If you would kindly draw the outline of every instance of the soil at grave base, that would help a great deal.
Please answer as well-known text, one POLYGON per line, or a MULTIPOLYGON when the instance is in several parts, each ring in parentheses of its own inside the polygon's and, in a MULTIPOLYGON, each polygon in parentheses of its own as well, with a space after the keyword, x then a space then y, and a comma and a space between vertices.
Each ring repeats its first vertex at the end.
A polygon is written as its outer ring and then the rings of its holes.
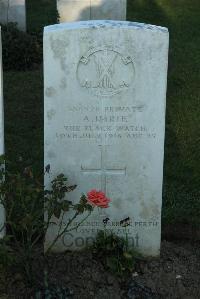
MULTIPOLYGON (((57 284, 67 287, 74 291, 74 299, 116 299, 125 298, 146 299, 169 298, 174 299, 178 298, 183 299, 200 299, 200 243, 174 243, 162 241, 161 256, 159 259, 152 259, 148 261, 140 261, 137 265, 134 271, 127 280, 117 278, 104 268, 100 260, 96 259, 92 254, 87 252, 81 253, 70 253, 51 255, 49 262, 49 266, 51 270, 50 281, 57 284), (133 297, 133 292, 129 292, 131 283, 144 287, 137 292, 137 296, 133 297)), ((12 277, 14 283, 10 283, 8 295, 0 296, 0 299, 7 299, 18 298, 23 299, 28 298, 32 298, 28 290, 23 290, 23 283, 12 277)))

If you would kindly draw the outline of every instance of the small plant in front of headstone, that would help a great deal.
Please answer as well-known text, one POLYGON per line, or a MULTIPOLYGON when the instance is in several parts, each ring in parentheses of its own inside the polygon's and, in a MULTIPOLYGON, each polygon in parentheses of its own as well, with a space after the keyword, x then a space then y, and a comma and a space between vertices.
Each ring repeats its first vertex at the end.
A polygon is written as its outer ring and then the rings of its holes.
POLYGON ((39 254, 38 248, 42 247, 43 233, 43 204, 42 200, 43 196, 43 186, 40 180, 34 176, 30 167, 16 171, 14 174, 9 171, 9 162, 6 163, 6 168, 2 167, 4 164, 4 157, 1 157, 0 165, 0 203, 4 208, 6 212, 6 220, 4 224, 0 229, 6 229, 6 236, 1 240, 0 251, 7 252, 7 256, 5 256, 3 262, 0 258, 1 265, 4 261, 4 266, 17 269, 24 278, 25 282, 30 284, 34 284, 34 277, 33 260, 35 255, 37 254, 41 256, 42 249, 39 254), (7 260, 7 266, 5 263, 7 260))
MULTIPOLYGON (((80 225, 89 217, 95 207, 102 208, 108 208, 110 200, 102 191, 98 191, 94 189, 88 192, 86 196, 83 193, 78 203, 74 203, 66 199, 66 193, 73 191, 76 187, 76 185, 68 187, 67 183, 67 179, 63 174, 59 174, 51 183, 51 190, 45 190, 45 210, 47 214, 45 222, 45 235, 50 224, 54 224, 53 219, 55 218, 59 221, 59 225, 57 222, 58 227, 58 231, 57 235, 52 242, 45 252, 46 257, 50 253, 56 243, 62 236, 68 232, 73 230, 77 230, 80 225), (81 219, 78 224, 74 224, 77 217, 87 212, 86 216, 81 219), (68 218, 67 223, 63 220, 67 212, 72 212, 68 218)), ((48 283, 48 272, 45 268, 45 282, 44 289, 37 292, 36 295, 36 299, 43 298, 58 298, 67 299, 74 295, 72 291, 68 288, 48 283)), ((49 172, 51 166, 47 166, 45 171, 49 172)))
POLYGON ((61 174, 51 181, 51 190, 45 190, 45 231, 45 235, 50 225, 54 224, 53 218, 59 220, 59 224, 58 233, 45 252, 46 256, 50 252, 58 240, 65 234, 69 231, 75 230, 88 218, 94 208, 88 203, 87 198, 84 194, 82 194, 78 203, 74 203, 66 198, 66 193, 73 191, 76 187, 76 185, 72 186, 67 186, 67 178, 63 175, 65 174, 61 174), (77 217, 86 212, 88 213, 78 224, 73 226, 74 222, 77 217), (70 212, 74 210, 74 214, 68 219, 67 223, 65 223, 64 218, 67 212, 70 212))
MULTIPOLYGON (((44 272, 48 255, 58 240, 64 234, 69 231, 77 229, 92 212, 95 207, 104 208, 108 207, 109 200, 103 192, 92 190, 86 195, 82 194, 79 200, 75 202, 70 201, 66 196, 68 192, 72 192, 77 185, 69 186, 68 181, 64 174, 59 175, 51 181, 50 190, 45 190, 42 182, 42 178, 35 176, 30 167, 22 168, 17 172, 13 173, 9 172, 9 162, 5 163, 8 167, 1 167, 4 163, 6 157, 0 157, 0 204, 5 208, 6 214, 6 220, 4 226, 0 228, 1 230, 6 228, 6 236, 0 241, 0 254, 1 252, 0 264, 7 268, 15 269, 23 278, 23 282, 31 287, 36 286, 36 288, 43 290, 43 285, 38 286, 38 280, 40 284, 43 280, 44 272), (59 227, 58 234, 49 245, 44 254, 43 252, 44 238, 50 225, 53 225, 54 221, 59 221, 59 227), (74 220, 81 215, 84 216, 78 224, 74 224, 74 220), (70 215, 63 221, 65 215, 70 215), (45 214, 45 222, 44 219, 44 212, 45 214)), ((68 292, 65 288, 56 286, 56 289, 63 292, 68 292)), ((51 284, 50 291, 55 292, 51 284)))
MULTIPOLYGON (((133 271, 137 261, 141 258, 141 255, 135 250, 129 246, 127 233, 124 237, 120 237, 113 233, 106 233, 106 220, 104 223, 105 229, 100 231, 97 235, 96 240, 92 248, 92 249, 96 256, 102 260, 105 267, 109 269, 112 273, 121 276, 125 276, 129 274, 133 271)), ((127 224, 126 219, 119 222, 124 228, 127 224)))
MULTIPOLYGON (((95 207, 102 208, 108 208, 109 203, 110 199, 106 197, 105 193, 94 189, 88 192, 87 195, 82 194, 78 203, 74 203, 66 198, 66 193, 73 191, 76 187, 76 185, 68 187, 67 183, 67 179, 63 174, 59 174, 51 183, 51 190, 45 190, 45 211, 46 215, 45 220, 45 235, 50 225, 54 224, 58 226, 58 233, 45 252, 46 256, 50 252, 56 243, 62 236, 70 231, 77 230, 80 225, 88 218, 95 207), (85 213, 87 213, 86 216, 81 219, 78 224, 74 224, 76 218, 85 213), (66 224, 65 217, 67 212, 71 212, 66 224), (59 219, 59 221, 55 223, 53 222, 53 218, 59 219)), ((49 166, 47 166, 45 171, 49 170, 49 166)))

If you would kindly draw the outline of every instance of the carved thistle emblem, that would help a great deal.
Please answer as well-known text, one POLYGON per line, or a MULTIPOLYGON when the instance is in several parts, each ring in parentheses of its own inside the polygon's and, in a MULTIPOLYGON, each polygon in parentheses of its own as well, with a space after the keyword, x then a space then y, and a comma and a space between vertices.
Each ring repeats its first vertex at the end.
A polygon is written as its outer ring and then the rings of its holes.
POLYGON ((78 80, 82 88, 89 90, 93 94, 99 96, 111 96, 121 92, 128 89, 132 85, 134 84, 134 78, 135 72, 134 65, 133 61, 131 57, 120 52, 118 49, 105 47, 100 47, 91 49, 83 56, 81 58, 78 64, 77 73, 78 80))

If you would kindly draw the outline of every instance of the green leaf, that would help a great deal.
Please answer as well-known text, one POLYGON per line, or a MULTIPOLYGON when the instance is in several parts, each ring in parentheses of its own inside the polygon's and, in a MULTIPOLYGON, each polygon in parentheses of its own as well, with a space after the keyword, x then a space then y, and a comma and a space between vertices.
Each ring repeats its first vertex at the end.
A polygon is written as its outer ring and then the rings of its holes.
POLYGON ((56 206, 54 209, 54 216, 58 219, 59 219, 61 214, 62 208, 60 206, 56 206))
POLYGON ((133 258, 132 254, 128 252, 124 252, 123 255, 126 259, 130 259, 129 260, 133 258))
POLYGON ((62 206, 62 210, 65 212, 69 211, 69 202, 67 201, 63 201, 62 206))
POLYGON ((74 186, 68 186, 64 187, 64 191, 66 192, 70 192, 76 189, 77 187, 77 185, 72 185, 74 186))
POLYGON ((91 210, 92 212, 94 208, 89 204, 88 203, 85 207, 87 211, 91 212, 91 210))

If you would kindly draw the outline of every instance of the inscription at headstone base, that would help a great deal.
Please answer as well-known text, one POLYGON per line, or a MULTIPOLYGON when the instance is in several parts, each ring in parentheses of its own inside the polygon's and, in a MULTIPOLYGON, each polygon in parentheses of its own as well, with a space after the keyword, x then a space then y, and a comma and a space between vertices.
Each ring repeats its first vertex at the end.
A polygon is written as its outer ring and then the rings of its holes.
MULTIPOLYGON (((3 155, 4 153, 4 124, 3 107, 3 87, 2 68, 2 54, 1 35, 1 26, 0 29, 0 155, 3 155)), ((0 204, 0 237, 1 239, 4 235, 5 231, 4 227, 5 217, 5 212, 2 206, 0 204)))
POLYGON ((61 23, 66 22, 80 21, 91 20, 101 20, 99 19, 107 20, 105 19, 112 20, 126 20, 126 9, 127 1, 125 0, 68 0, 57 0, 57 7, 59 15, 59 19, 61 23))
POLYGON ((0 23, 5 24, 9 23, 7 22, 12 22, 17 23, 18 28, 23 31, 27 30, 26 29, 26 7, 25 0, 0 0, 0 23))
MULTIPOLYGON (((54 251, 74 250, 81 249, 93 242, 98 231, 103 229, 110 233, 114 233, 120 236, 128 235, 129 245, 145 255, 154 256, 159 255, 160 245, 161 227, 162 185, 164 148, 165 114, 168 52, 168 30, 163 27, 137 23, 113 21, 90 21, 47 26, 44 31, 44 40, 45 128, 45 159, 44 166, 50 165, 50 173, 45 175, 45 184, 46 188, 50 187, 50 182, 56 175, 63 173, 69 178, 69 184, 77 184, 78 188, 67 196, 76 203, 81 194, 86 193, 92 189, 103 190, 111 200, 110 207, 106 209, 96 209, 85 222, 80 225, 77 231, 71 231, 58 241, 54 247, 54 251), (128 226, 123 228, 121 221, 128 218, 128 226)), ((58 231, 57 225, 52 225, 46 236, 46 248, 51 243, 58 231)), ((80 224, 81 217, 75 221, 80 224)))

